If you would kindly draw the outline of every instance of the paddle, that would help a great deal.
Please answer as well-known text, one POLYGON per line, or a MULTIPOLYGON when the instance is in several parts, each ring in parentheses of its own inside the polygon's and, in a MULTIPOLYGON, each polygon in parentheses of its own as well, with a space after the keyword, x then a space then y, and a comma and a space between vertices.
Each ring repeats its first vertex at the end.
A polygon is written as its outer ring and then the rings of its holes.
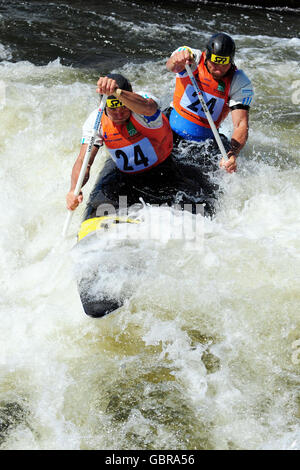
POLYGON ((190 67, 187 63, 185 67, 187 72, 197 94, 201 105, 209 122, 210 126, 218 145, 223 158, 227 161, 228 161, 228 159, 227 154, 222 141, 218 132, 215 125, 208 108, 205 102, 201 91, 194 76, 190 67))
MULTIPOLYGON (((95 139, 100 126, 101 120, 106 104, 107 96, 103 95, 101 100, 96 119, 94 124, 93 133, 88 146, 79 175, 74 192, 74 196, 78 196, 81 190, 82 185, 86 172, 87 167, 89 162, 95 139)), ((72 217, 74 211, 69 210, 68 214, 66 218, 62 234, 64 238, 67 233, 72 217)))

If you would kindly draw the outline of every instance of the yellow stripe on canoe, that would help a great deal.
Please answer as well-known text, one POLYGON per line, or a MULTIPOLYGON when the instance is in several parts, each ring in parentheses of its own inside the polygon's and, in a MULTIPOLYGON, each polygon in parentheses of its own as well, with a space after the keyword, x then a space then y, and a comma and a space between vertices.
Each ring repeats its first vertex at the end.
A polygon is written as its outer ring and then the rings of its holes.
POLYGON ((103 216, 101 217, 97 217, 88 219, 82 222, 78 234, 78 241, 82 240, 86 236, 97 230, 102 229, 106 230, 114 224, 123 223, 133 223, 137 224, 141 222, 129 218, 125 216, 121 217, 122 216, 103 216))

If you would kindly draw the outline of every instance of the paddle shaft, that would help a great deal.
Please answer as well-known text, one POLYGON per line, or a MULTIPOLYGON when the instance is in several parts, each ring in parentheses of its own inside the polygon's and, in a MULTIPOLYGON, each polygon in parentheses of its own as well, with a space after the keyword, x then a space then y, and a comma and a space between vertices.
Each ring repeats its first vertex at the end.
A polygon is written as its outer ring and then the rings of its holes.
MULTIPOLYGON (((82 165, 78 179, 76 185, 74 192, 74 196, 78 196, 81 190, 82 185, 86 172, 88 166, 97 132, 99 131, 101 120, 106 104, 107 95, 103 95, 98 111, 96 119, 94 124, 93 133, 88 146, 82 165)), ((72 217, 74 211, 69 209, 65 222, 63 230, 63 237, 65 237, 67 233, 72 217)))
POLYGON ((218 132, 215 125, 208 108, 205 102, 201 91, 193 74, 189 64, 185 64, 187 65, 185 67, 194 88, 198 96, 200 103, 209 122, 210 126, 215 138, 223 158, 224 158, 226 162, 228 159, 227 154, 222 141, 218 132))

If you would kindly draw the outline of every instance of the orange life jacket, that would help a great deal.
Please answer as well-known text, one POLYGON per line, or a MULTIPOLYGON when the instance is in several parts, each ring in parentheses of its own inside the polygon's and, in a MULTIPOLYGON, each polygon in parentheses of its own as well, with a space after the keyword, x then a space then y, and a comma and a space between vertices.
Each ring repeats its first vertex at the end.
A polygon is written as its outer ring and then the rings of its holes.
MULTIPOLYGON (((233 71, 218 81, 214 79, 205 66, 205 54, 203 52, 198 66, 194 74, 198 84, 217 129, 229 113, 228 98, 233 74, 233 71)), ((173 100, 173 105, 178 114, 189 121, 204 127, 211 128, 200 103, 196 92, 188 76, 183 77, 177 76, 173 100)))
POLYGON ((167 118, 162 114, 163 122, 161 128, 153 128, 145 127, 135 119, 132 113, 128 122, 120 125, 115 125, 104 112, 101 121, 103 140, 119 170, 126 173, 136 173, 148 170, 163 162, 171 153, 173 146, 173 135, 167 118))

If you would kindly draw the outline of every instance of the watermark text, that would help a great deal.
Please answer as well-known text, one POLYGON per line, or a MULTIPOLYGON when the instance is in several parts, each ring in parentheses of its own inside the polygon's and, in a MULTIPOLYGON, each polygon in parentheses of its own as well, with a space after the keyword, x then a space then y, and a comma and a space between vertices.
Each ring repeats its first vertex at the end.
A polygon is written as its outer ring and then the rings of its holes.
POLYGON ((204 219, 205 205, 197 203, 178 203, 171 206, 166 205, 152 204, 148 206, 144 204, 135 204, 132 206, 127 206, 127 196, 120 196, 117 210, 113 204, 107 203, 100 204, 97 208, 96 217, 100 219, 96 230, 97 236, 102 236, 104 231, 109 231, 113 234, 114 238, 123 239, 146 239, 157 240, 161 242, 167 242, 171 240, 181 240, 185 243, 191 244, 196 243, 199 250, 199 242, 203 241, 204 229, 204 219))

